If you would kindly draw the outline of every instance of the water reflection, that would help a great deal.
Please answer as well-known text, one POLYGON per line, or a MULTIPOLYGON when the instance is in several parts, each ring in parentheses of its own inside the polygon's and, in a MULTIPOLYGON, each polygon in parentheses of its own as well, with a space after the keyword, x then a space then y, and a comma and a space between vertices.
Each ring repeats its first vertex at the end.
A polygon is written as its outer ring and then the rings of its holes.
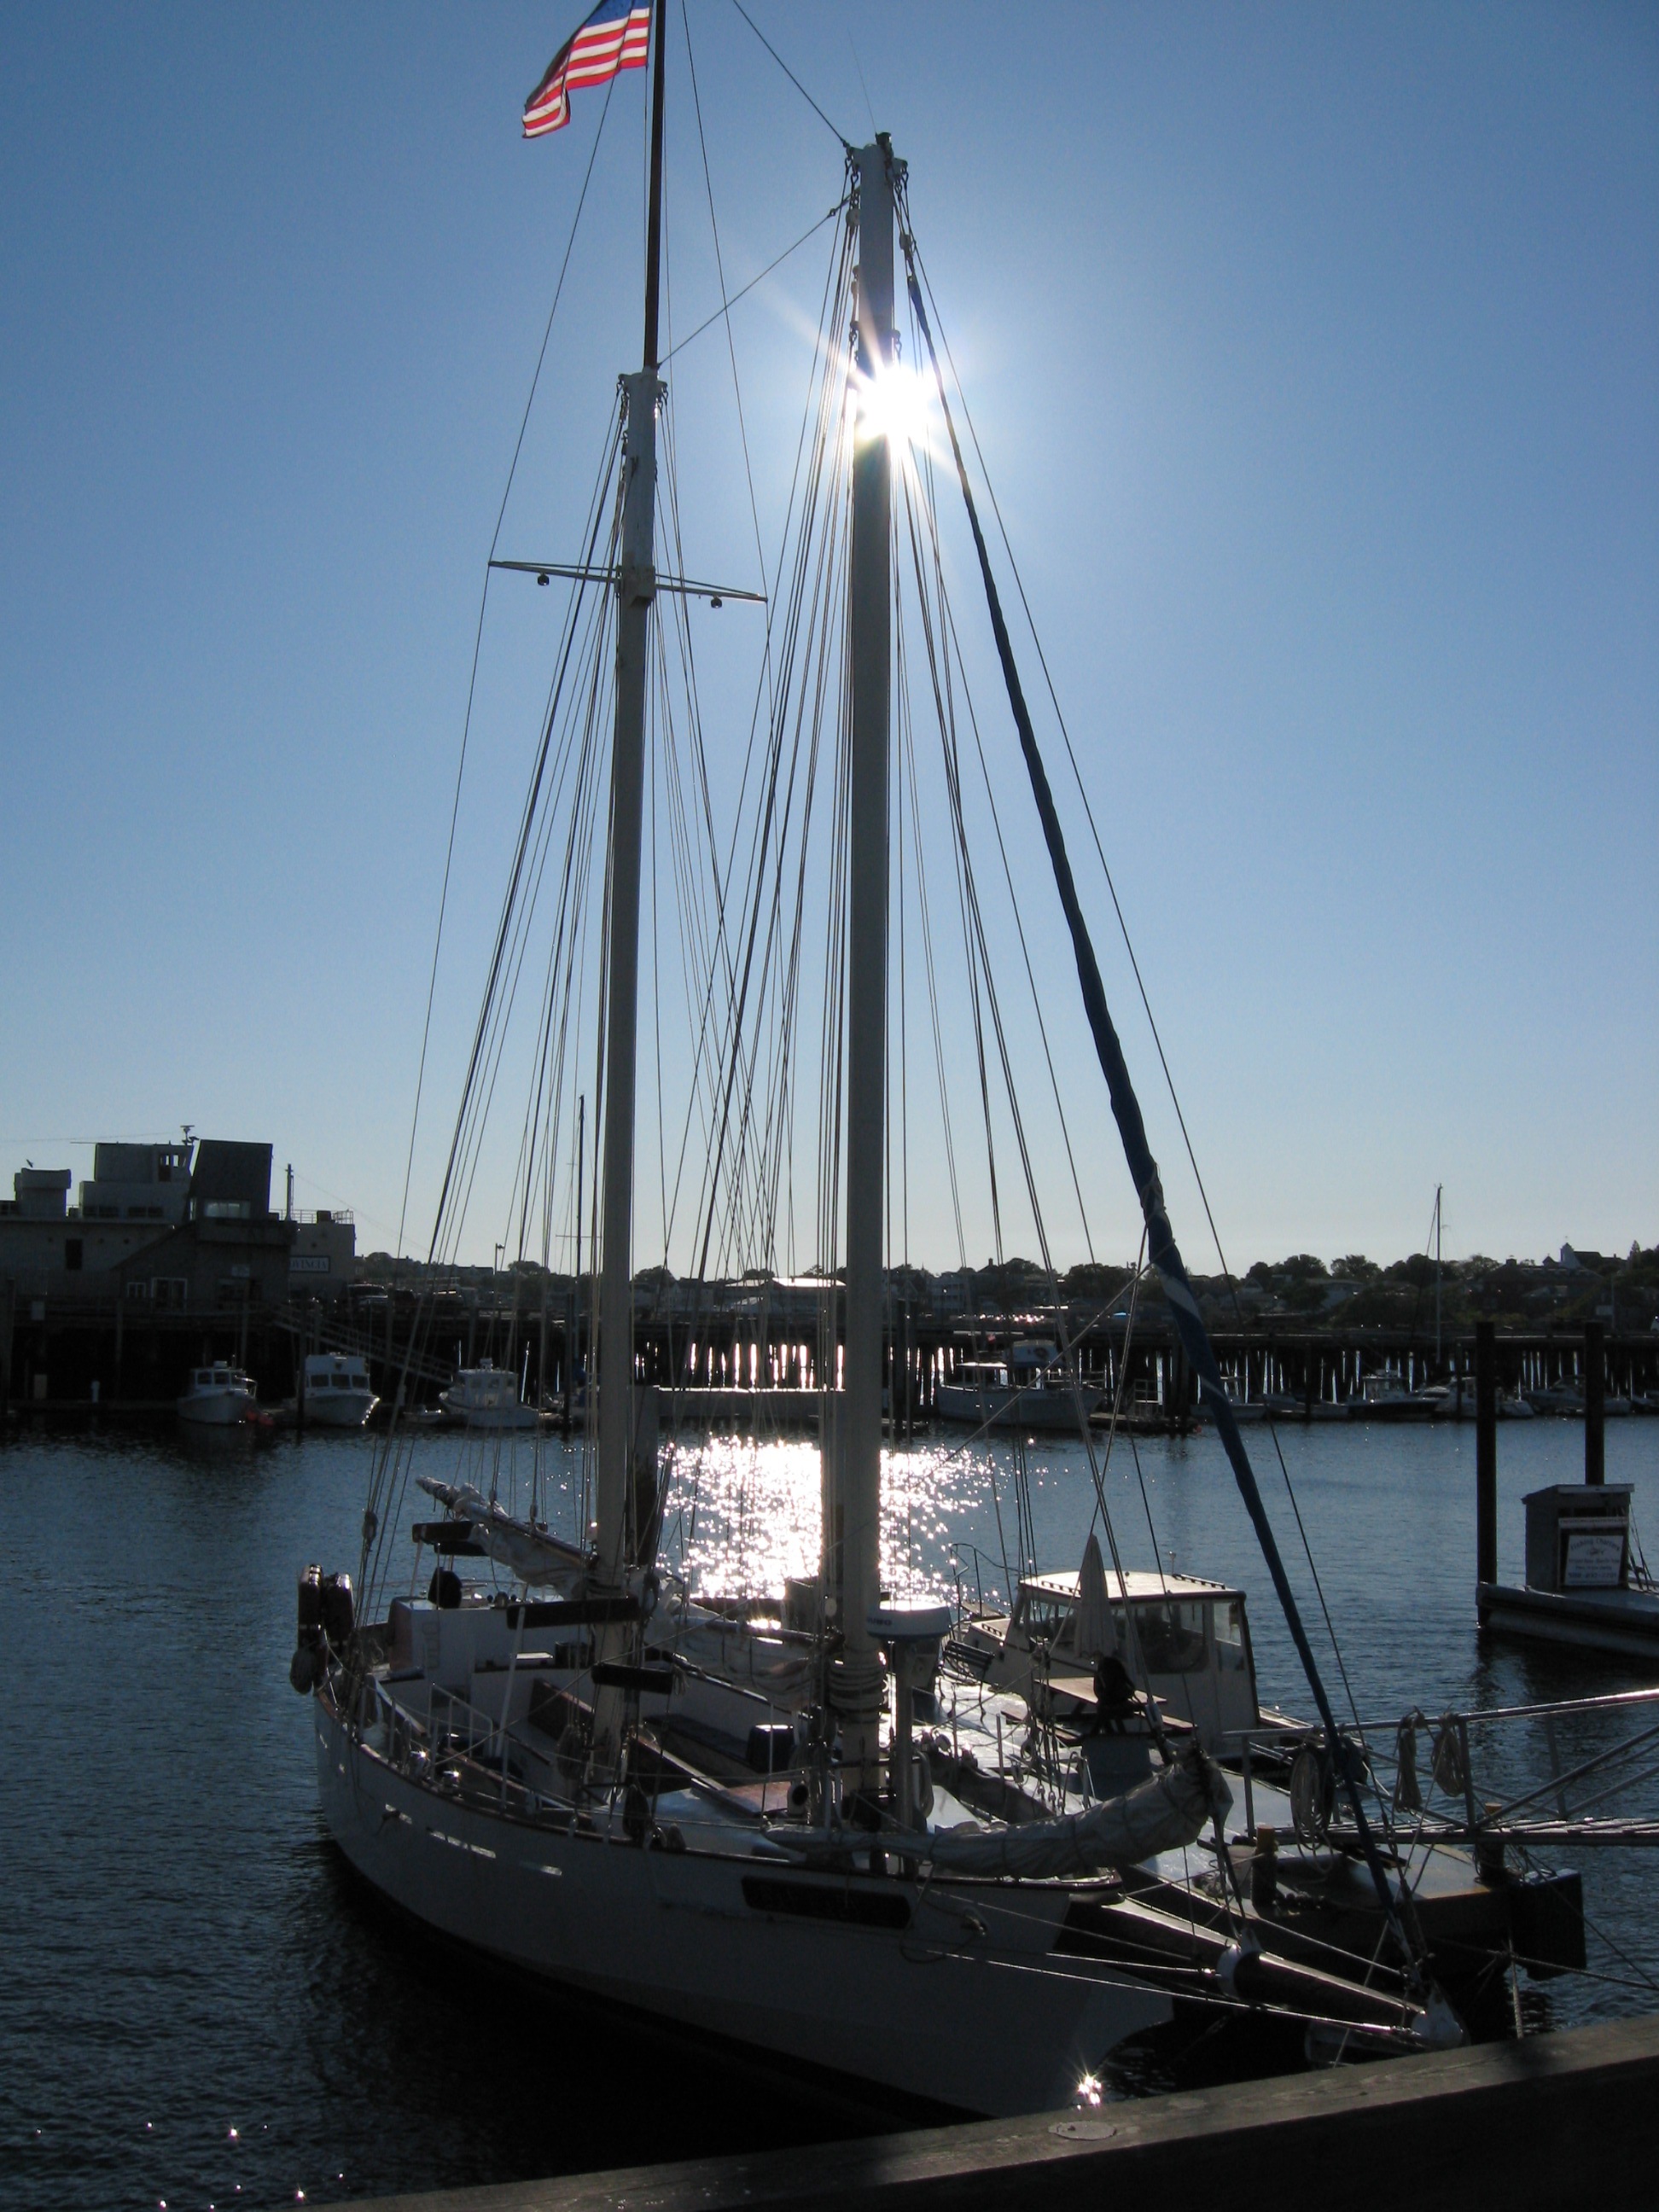
MULTIPOLYGON (((9 1600, 7 2002, 0 2010, 0 2146, 9 2208, 270 2205, 492 2180, 744 2146, 817 2140, 870 2122, 670 2031, 649 2035, 578 2000, 524 1988, 412 1931, 349 1881, 318 1824, 307 1707, 287 1688, 296 1573, 309 1559, 355 1567, 372 1440, 343 1433, 202 1451, 170 1434, 19 1432, 0 1445, 0 1553, 9 1600)), ((1288 1433, 1285 1455, 1355 1700, 1372 1716, 1595 1692, 1631 1683, 1630 1671, 1479 1643, 1473 1621, 1474 1437, 1461 1430, 1375 1431, 1337 1427, 1288 1433)), ((1017 1566, 1022 1524, 1043 1565, 1076 1565, 1097 1501, 1080 1447, 1033 1443, 1021 1474, 1013 1449, 934 1437, 889 1455, 884 1574, 904 1595, 998 1583, 1017 1566)), ((1221 1452, 1203 1437, 1119 1446, 1102 1480, 1127 1565, 1170 1564, 1243 1583, 1265 1693, 1305 1710, 1306 1698, 1221 1452)), ((732 1439, 678 1448, 668 1534, 703 1588, 728 1595, 772 1591, 817 1558, 819 1464, 811 1442, 732 1439)), ((1559 2021, 1652 2008, 1659 1972, 1659 1923, 1647 1855, 1584 1856, 1595 1980, 1526 1992, 1529 2012, 1559 2021)), ((580 1439, 469 1445, 434 1435, 412 1447, 411 1468, 538 1499, 554 1525, 574 1529, 582 1509, 580 1439)), ((1522 1492, 1577 1474, 1583 1432, 1542 1420, 1500 1437, 1502 1571, 1519 1577, 1522 1492)), ((1659 1424, 1610 1425, 1607 1478, 1635 1484, 1638 1516, 1659 1529, 1659 1424)), ((1297 1583, 1321 1640, 1323 1614, 1267 1438, 1251 1438, 1297 1583)), ((1504 1778, 1542 1779, 1548 1749, 1535 1727, 1516 1731, 1504 1778)), ((1573 1723, 1567 1741, 1595 1748, 1602 1723, 1573 1723)), ((410 1483, 399 1507, 404 1522, 431 1513, 410 1483)), ((413 1548, 398 1538, 398 1576, 413 1576, 413 1548)))

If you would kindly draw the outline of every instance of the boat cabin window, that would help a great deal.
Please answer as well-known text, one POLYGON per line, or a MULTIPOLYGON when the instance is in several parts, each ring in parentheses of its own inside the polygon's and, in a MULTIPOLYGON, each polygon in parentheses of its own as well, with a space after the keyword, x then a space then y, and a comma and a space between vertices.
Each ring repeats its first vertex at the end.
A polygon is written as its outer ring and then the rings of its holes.
POLYGON ((1210 1613, 1218 1667, 1224 1671, 1243 1671, 1248 1667, 1243 1603, 1242 1600, 1217 1601, 1210 1613))
POLYGON ((1203 1602, 1160 1601, 1135 1606, 1135 1625, 1149 1673, 1177 1674, 1202 1671, 1207 1663, 1204 1616, 1208 1608, 1203 1602))
POLYGON ((1024 1594, 1021 1608, 1024 1626, 1033 1641, 1040 1640, 1052 1644, 1060 1639, 1060 1631, 1070 1629, 1073 1606, 1069 1599, 1034 1592, 1024 1594))

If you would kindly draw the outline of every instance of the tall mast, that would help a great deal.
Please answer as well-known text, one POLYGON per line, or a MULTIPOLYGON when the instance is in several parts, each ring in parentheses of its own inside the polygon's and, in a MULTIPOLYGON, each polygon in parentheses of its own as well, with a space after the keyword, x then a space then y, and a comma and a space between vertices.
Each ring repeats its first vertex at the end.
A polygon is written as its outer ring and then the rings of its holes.
POLYGON ((1434 1213, 1436 1285, 1436 1373, 1438 1377, 1442 1354, 1442 1211, 1443 1187, 1437 1184, 1434 1213))
MULTIPOLYGON (((827 1583, 842 1645, 830 1687, 842 1729, 843 1788, 849 1797, 878 1789, 882 1668, 866 1618, 879 1603, 880 1468, 884 1304, 883 1279, 891 591, 890 444, 872 410, 854 423, 849 603, 851 664, 848 1128, 844 1399, 827 1490, 832 1521, 825 1534, 827 1583)), ((877 379, 893 362, 893 160, 889 139, 883 135, 850 156, 859 194, 859 258, 855 364, 862 380, 877 379)))
MULTIPOLYGON (((653 21, 652 127, 642 368, 621 380, 626 404, 623 507, 617 592, 617 676, 611 811, 602 1254, 599 1297, 598 1445, 595 1498, 598 1583, 603 1589, 619 1589, 628 1565, 629 1479, 634 1419, 631 1246, 645 704, 648 616, 654 592, 655 426, 662 388, 657 374, 665 62, 665 0, 656 0, 653 21)), ((605 1712, 603 1698, 596 1715, 595 1755, 614 1759, 617 1714, 605 1712)))

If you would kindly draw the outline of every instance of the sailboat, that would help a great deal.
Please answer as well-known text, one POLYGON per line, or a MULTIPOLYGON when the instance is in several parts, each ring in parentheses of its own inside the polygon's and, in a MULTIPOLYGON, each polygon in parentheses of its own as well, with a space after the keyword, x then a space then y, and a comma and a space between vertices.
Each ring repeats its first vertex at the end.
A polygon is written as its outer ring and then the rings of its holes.
MULTIPOLYGON (((575 1544, 471 1480, 420 1479, 443 1516, 412 1532, 440 1560, 428 1590, 358 1613, 350 1576, 307 1571, 290 1680, 310 1698, 322 1812, 346 1860, 377 1890, 443 1936, 533 1976, 878 2091, 951 2110, 994 2115, 1098 2101, 1102 2064, 1124 2040, 1170 2021, 1177 1999, 1334 2025, 1351 2049, 1405 2051, 1462 2035, 1425 1983, 1349 1768, 1338 1778, 1399 1955, 1352 1977, 1257 1954, 1221 1896, 1200 1917, 1136 1897, 1125 1872, 1210 1837, 1224 1871, 1230 1788, 1198 1737, 1176 1742, 1148 1703, 1139 1712, 1148 1750, 1115 1790, 1006 1781, 919 1731, 953 1609, 884 1592, 880 1557, 884 1364, 894 485, 883 386, 895 368, 896 231, 942 405, 945 392, 910 252, 905 167, 884 134, 846 151, 845 238, 857 261, 844 376, 850 426, 844 643, 847 792, 836 894, 845 907, 845 1087, 837 1169, 845 1240, 840 1340, 822 1392, 823 1542, 818 1572, 796 1625, 763 1629, 699 1605, 659 1568, 662 1406, 637 1366, 632 1267, 647 673, 663 596, 703 588, 659 569, 664 0, 652 20, 649 191, 641 365, 623 376, 612 554, 560 571, 608 594, 615 643, 606 864, 603 1125, 591 1521, 575 1544), (478 1558, 506 1571, 506 1589, 465 1586, 453 1563, 478 1558)), ((953 428, 950 431, 1014 716, 1076 952, 1085 1003, 1170 1313, 1237 1472, 1332 1742, 1340 1741, 1178 1251, 1079 909, 953 428)), ((356 1587, 386 1587, 396 1424, 377 1462, 356 1587)))

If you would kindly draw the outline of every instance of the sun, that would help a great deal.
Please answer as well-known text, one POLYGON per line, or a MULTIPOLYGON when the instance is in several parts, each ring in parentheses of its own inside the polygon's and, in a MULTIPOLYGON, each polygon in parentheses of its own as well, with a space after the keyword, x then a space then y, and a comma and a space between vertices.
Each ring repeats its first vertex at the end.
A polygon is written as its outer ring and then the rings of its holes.
POLYGON ((853 388, 859 434, 864 437, 884 436, 895 448, 927 446, 931 425, 932 387, 912 368, 896 362, 885 366, 872 378, 854 377, 853 388))

